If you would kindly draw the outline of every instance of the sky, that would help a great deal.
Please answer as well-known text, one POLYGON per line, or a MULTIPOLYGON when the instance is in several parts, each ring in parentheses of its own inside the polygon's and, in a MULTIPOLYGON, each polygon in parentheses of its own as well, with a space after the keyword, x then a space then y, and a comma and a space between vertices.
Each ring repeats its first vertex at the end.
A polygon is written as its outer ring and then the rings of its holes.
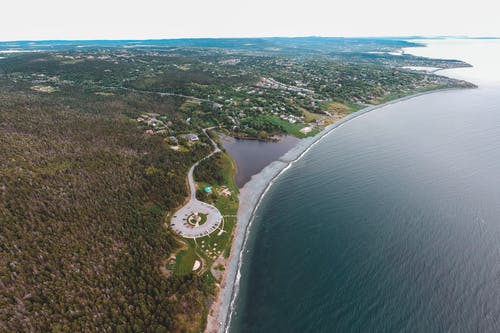
POLYGON ((433 36, 500 36, 500 25, 497 6, 494 0, 477 0, 463 4, 457 0, 421 0, 417 1, 395 0, 307 0, 303 1, 289 0, 147 0, 132 1, 100 0, 9 0, 2 3, 0 21, 0 40, 95 39, 148 39, 194 37, 250 37, 273 36, 433 36))

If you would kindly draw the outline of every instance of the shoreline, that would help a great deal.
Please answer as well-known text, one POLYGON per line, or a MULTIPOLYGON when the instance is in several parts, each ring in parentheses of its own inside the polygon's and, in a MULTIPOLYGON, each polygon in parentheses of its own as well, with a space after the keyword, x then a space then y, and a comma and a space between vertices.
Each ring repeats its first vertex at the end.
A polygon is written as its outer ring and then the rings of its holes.
POLYGON ((264 197, 275 181, 319 142, 325 137, 348 122, 372 111, 394 104, 425 95, 453 90, 457 90, 465 88, 443 88, 412 94, 377 105, 369 106, 350 114, 338 121, 326 127, 319 133, 312 137, 301 139, 297 145, 275 161, 266 166, 262 171, 255 175, 240 189, 239 198, 238 218, 236 227, 234 231, 234 238, 232 243, 230 256, 227 260, 226 268, 222 279, 217 297, 209 311, 205 332, 214 332, 225 333, 229 331, 232 316, 238 296, 241 274, 242 260, 255 215, 264 197))

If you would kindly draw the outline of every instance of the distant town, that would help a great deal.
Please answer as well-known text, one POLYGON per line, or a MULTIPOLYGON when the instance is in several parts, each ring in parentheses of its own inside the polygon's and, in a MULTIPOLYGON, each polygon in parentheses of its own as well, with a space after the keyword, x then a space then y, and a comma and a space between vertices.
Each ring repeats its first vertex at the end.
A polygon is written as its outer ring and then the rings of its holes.
POLYGON ((141 126, 148 135, 162 135, 175 143, 179 135, 186 134, 189 141, 195 141, 193 135, 199 135, 199 128, 215 125, 235 136, 269 139, 278 134, 290 134, 301 137, 313 134, 342 116, 365 106, 377 104, 416 91, 467 85, 467 84, 415 68, 445 68, 467 66, 467 64, 453 60, 438 60, 415 57, 398 51, 397 45, 390 48, 386 45, 366 45, 365 53, 360 51, 360 46, 340 45, 331 53, 318 55, 308 52, 307 43, 299 54, 289 54, 286 48, 274 48, 272 52, 259 51, 224 48, 216 45, 210 48, 196 47, 117 47, 97 46, 22 54, 8 54, 2 61, 2 78, 27 86, 39 93, 64 94, 75 88, 111 100, 115 94, 156 94, 163 104, 179 104, 174 112, 147 110, 127 115, 141 126), (25 67, 23 63, 38 64, 25 67))

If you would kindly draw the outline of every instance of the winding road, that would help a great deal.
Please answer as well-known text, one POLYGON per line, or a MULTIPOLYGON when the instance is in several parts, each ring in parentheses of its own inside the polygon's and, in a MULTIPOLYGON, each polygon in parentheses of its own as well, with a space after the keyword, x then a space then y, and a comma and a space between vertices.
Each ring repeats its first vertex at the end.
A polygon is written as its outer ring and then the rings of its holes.
POLYGON ((204 134, 208 137, 215 149, 209 154, 191 166, 188 173, 188 180, 190 191, 190 198, 188 202, 174 214, 171 220, 171 226, 174 231, 185 238, 198 238, 206 236, 217 230, 223 221, 223 217, 217 208, 214 206, 198 200, 196 197, 196 186, 193 175, 194 170, 197 165, 204 160, 209 158, 215 154, 221 151, 217 145, 206 132, 214 127, 203 129, 204 134), (203 214, 207 217, 206 222, 201 225, 188 223, 188 218, 199 213, 203 214))

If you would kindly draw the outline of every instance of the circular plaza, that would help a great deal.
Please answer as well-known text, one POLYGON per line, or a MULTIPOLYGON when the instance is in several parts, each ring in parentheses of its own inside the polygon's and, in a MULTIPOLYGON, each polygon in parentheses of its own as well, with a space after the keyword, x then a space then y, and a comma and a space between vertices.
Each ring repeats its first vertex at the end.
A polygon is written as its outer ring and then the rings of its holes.
POLYGON ((196 200, 191 200, 183 207, 175 213, 171 220, 171 226, 174 231, 180 235, 187 238, 198 238, 206 236, 218 229, 222 222, 223 218, 218 209, 212 205, 196 200))

